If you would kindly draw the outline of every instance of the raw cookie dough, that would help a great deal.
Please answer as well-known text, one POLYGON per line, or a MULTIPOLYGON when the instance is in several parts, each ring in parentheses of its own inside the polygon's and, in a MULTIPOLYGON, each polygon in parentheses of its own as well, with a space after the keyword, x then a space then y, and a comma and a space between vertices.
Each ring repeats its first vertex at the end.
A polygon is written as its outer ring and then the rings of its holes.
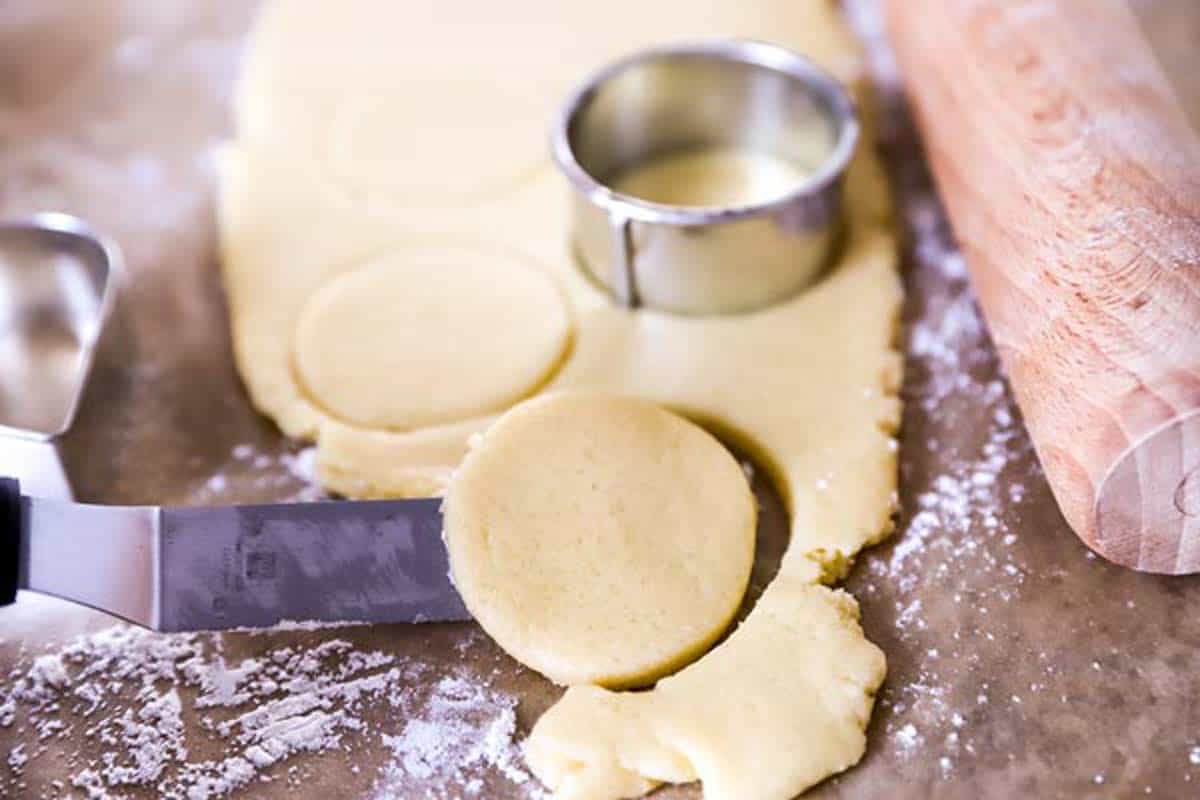
POLYGON ((723 633, 742 602, 754 557, 756 505, 741 466, 717 440, 697 426, 646 401, 591 393, 566 393, 537 397, 514 408, 489 429, 455 473, 444 507, 445 533, 454 581, 476 621, 511 655, 558 683, 627 687, 647 684, 697 658, 723 633))
POLYGON ((862 637, 855 600, 843 592, 778 575, 746 621, 723 643, 697 663, 662 681, 649 693, 614 693, 595 687, 574 687, 539 720, 526 746, 527 760, 537 776, 563 799, 637 797, 661 782, 702 781, 706 800, 787 800, 830 774, 854 765, 863 751, 873 692, 885 670, 883 652, 862 637))
MULTIPOLYGON (((346 0, 331 5, 310 0, 273 0, 261 9, 241 72, 234 108, 238 139, 291 160, 309 162, 321 176, 323 194, 425 214, 435 207, 461 211, 461 205, 497 199, 531 177, 546 160, 548 124, 568 91, 585 73, 638 47, 664 42, 722 36, 768 39, 780 29, 800 32, 825 10, 783 0, 670 2, 515 0, 499 3, 484 0, 434 7, 417 0, 346 0)), ((846 56, 836 41, 812 39, 809 49, 826 63, 846 56)))
POLYGON ((367 428, 403 430, 448 422, 504 409, 536 388, 559 361, 569 340, 569 321, 560 293, 548 275, 504 255, 463 248, 400 249, 336 278, 313 294, 298 319, 295 343, 295 367, 310 396, 334 417, 367 428))
POLYGON ((574 322, 574 344, 547 389, 590 389, 643 397, 681 412, 747 449, 775 480, 792 516, 792 539, 778 576, 744 624, 726 643, 650 692, 627 696, 574 688, 534 734, 531 755, 541 779, 568 792, 567 781, 591 787, 591 798, 613 798, 667 779, 703 778, 710 793, 735 785, 740 800, 787 797, 858 760, 870 697, 884 677, 882 660, 856 627, 853 599, 818 585, 840 580, 859 551, 890 533, 894 498, 901 359, 894 349, 901 295, 886 184, 873 151, 871 109, 858 50, 828 0, 681 0, 568 3, 534 0, 452 7, 383 0, 346 0, 334 5, 277 0, 269 3, 252 39, 238 101, 238 141, 223 153, 219 212, 224 269, 239 367, 255 403, 289 434, 317 441, 319 472, 325 485, 354 497, 417 496, 442 492, 473 434, 487 429, 493 415, 398 433, 349 425, 315 407, 295 378, 290 359, 297 318, 313 292, 337 275, 384 252, 418 243, 475 243, 546 271, 564 291, 574 322), (803 51, 850 85, 865 116, 863 145, 851 166, 846 187, 847 241, 838 261, 813 288, 780 305, 750 315, 696 319, 617 309, 574 267, 567 248, 568 190, 546 157, 544 132, 563 93, 589 70, 644 44, 719 35, 764 39, 803 51), (394 98, 375 115, 370 136, 399 143, 385 177, 374 185, 378 157, 331 156, 333 106, 362 104, 364 95, 394 98), (473 149, 454 145, 467 135, 447 87, 469 83, 481 91, 500 80, 526 99, 483 106, 473 149), (805 703, 813 712, 782 732, 774 716, 745 713, 776 702, 783 708, 805 703), (723 671, 732 663, 769 658, 756 665, 759 683, 748 687, 723 671), (490 139, 489 125, 537 128, 533 140, 503 132, 490 139), (434 186, 429 196, 403 190, 404 169, 412 167, 414 187, 434 186), (758 653, 776 637, 795 646, 758 653), (785 734, 788 747, 776 749, 768 737, 785 734))
POLYGON ((774 201, 796 190, 813 171, 791 161, 742 148, 724 147, 707 147, 681 151, 637 165, 613 179, 612 187, 619 192, 655 203, 693 207, 751 205, 774 201))

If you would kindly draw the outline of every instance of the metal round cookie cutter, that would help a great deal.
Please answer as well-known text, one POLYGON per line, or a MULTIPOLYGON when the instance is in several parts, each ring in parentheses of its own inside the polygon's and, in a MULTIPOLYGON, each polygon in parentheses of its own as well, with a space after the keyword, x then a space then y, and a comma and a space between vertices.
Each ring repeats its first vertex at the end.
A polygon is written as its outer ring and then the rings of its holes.
POLYGON ((572 248, 584 269, 628 307, 645 306, 682 314, 737 313, 777 303, 811 283, 827 265, 840 237, 842 180, 860 133, 854 102, 837 80, 800 55, 777 45, 745 40, 722 40, 655 48, 639 52, 597 72, 570 96, 556 124, 552 142, 554 158, 573 186, 572 248), (612 184, 632 168, 672 154, 710 147, 733 148, 807 166, 806 177, 783 195, 747 205, 713 206, 665 205, 616 191, 612 184), (828 144, 818 163, 811 163, 814 136, 828 144))

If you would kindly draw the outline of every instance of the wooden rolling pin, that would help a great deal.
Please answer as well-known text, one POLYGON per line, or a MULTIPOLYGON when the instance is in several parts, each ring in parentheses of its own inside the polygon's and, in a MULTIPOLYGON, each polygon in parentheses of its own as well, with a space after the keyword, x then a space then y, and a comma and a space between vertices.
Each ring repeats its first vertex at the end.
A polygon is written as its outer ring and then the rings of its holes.
POLYGON ((1200 144, 1125 0, 886 0, 889 32, 942 197, 966 257, 976 291, 1050 485, 1068 522, 1090 547, 1113 562, 1144 571, 1176 574, 1200 572, 1200 144))

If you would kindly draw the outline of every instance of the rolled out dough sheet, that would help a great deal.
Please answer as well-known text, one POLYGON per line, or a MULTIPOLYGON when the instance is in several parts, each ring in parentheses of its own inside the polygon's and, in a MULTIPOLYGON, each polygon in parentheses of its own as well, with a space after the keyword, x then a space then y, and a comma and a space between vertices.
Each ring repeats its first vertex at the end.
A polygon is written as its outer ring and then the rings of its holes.
MULTIPOLYGON (((584 73, 643 44, 718 35, 764 38, 805 52, 849 84, 870 116, 858 50, 827 0, 788 0, 567 3, 532 0, 453 7, 383 0, 344 0, 336 5, 282 0, 266 5, 251 41, 237 100, 238 138, 223 152, 219 220, 237 363, 255 404, 292 436, 317 442, 320 478, 330 488, 356 498, 441 494, 473 435, 489 427, 493 414, 456 418, 453 408, 421 409, 437 423, 373 427, 317 403, 297 377, 297 324, 309 300, 338 277, 407 248, 467 247, 494 260, 498 283, 508 267, 541 271, 560 291, 572 327, 570 348, 543 386, 531 390, 592 389, 649 399, 681 412, 749 451, 779 486, 792 517, 792 539, 777 577, 749 617, 724 644, 650 691, 628 696, 593 688, 573 689, 533 732, 528 752, 537 775, 564 797, 610 798, 639 793, 660 781, 702 779, 709 798, 786 798, 859 760, 872 697, 884 675, 883 655, 862 636, 853 599, 824 586, 843 577, 856 553, 889 534, 894 506, 901 361, 894 348, 901 295, 886 186, 868 133, 847 177, 848 233, 841 259, 818 284, 788 302, 745 316, 690 318, 614 308, 574 267, 567 249, 567 188, 548 161, 544 137, 554 106, 584 73)), ((463 330, 461 347, 487 333, 463 330)), ((394 342, 399 352, 425 344, 415 340, 394 342)))

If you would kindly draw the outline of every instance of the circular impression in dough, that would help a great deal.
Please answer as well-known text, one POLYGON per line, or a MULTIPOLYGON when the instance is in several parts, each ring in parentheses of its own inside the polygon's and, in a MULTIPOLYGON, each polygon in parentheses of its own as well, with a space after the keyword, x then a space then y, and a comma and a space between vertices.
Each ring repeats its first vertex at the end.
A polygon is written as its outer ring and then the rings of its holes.
POLYGON ((523 176, 532 175, 543 162, 545 117, 541 104, 530 102, 526 92, 513 91, 505 82, 485 80, 468 74, 457 80, 445 75, 431 85, 432 77, 382 88, 378 93, 348 95, 338 103, 329 120, 329 174, 358 200, 381 202, 404 207, 446 204, 474 204, 502 190, 517 186, 523 176), (437 108, 436 112, 413 119, 412 108, 437 108), (443 100, 431 105, 419 100, 426 94, 443 100))
POLYGON ((350 424, 377 429, 404 430, 500 411, 534 390, 558 365, 569 342, 571 324, 562 294, 548 275, 505 254, 465 248, 399 249, 330 281, 312 296, 300 314, 295 333, 294 362, 299 378, 314 401, 328 413, 350 424))
POLYGON ((452 479, 444 508, 445 531, 453 579, 475 619, 510 655, 560 684, 597 684, 614 689, 645 685, 697 658, 722 634, 736 613, 747 587, 755 546, 756 506, 745 475, 736 460, 707 431, 647 401, 590 393, 543 394, 517 406, 493 425, 471 451, 452 479))

